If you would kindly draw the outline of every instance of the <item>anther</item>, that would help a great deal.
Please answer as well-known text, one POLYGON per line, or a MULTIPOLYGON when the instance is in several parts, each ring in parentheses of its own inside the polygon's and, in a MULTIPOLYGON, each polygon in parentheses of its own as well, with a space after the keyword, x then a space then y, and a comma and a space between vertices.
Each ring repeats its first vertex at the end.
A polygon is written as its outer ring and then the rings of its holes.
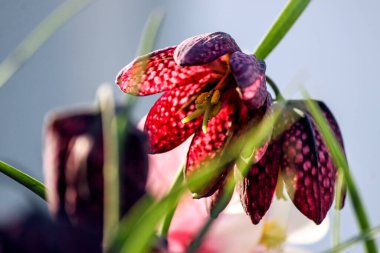
POLYGON ((221 94, 219 90, 215 90, 212 95, 211 100, 211 104, 217 104, 219 101, 221 94))

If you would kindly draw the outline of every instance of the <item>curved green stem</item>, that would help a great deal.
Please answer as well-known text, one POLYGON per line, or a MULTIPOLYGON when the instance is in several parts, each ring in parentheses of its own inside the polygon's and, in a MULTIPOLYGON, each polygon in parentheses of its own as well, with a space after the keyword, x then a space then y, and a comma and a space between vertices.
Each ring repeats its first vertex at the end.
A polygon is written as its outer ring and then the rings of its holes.
POLYGON ((310 2, 310 0, 289 0, 287 4, 278 17, 263 39, 254 53, 258 59, 265 59, 269 54, 273 50, 286 34, 308 5, 310 2))
POLYGON ((17 182, 23 185, 30 190, 36 194, 44 200, 46 200, 45 193, 45 185, 39 181, 10 165, 2 161, 0 161, 0 172, 15 180, 17 182))
MULTIPOLYGON (((173 203, 174 208, 170 209, 167 213, 164 218, 158 234, 160 237, 165 238, 167 237, 171 222, 177 207, 179 200, 180 197, 178 197, 173 200, 174 204, 173 203)), ((169 191, 170 192, 174 189, 178 188, 183 182, 183 171, 184 165, 181 165, 179 170, 178 170, 177 174, 169 191)))
POLYGON ((281 101, 285 101, 285 99, 281 92, 280 91, 278 87, 272 79, 268 76, 266 76, 266 80, 267 82, 274 92, 276 96, 276 100, 281 101))

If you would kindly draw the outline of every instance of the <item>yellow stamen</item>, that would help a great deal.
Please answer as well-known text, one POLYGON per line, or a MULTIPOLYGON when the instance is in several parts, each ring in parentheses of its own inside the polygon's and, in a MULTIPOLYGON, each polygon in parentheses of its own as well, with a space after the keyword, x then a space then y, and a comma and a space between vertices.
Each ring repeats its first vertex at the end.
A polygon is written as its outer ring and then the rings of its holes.
POLYGON ((264 223, 262 235, 260 240, 259 243, 265 246, 269 249, 270 248, 277 248, 281 247, 286 240, 287 235, 286 234, 286 228, 282 226, 278 221, 272 220, 273 221, 268 221, 264 223))
POLYGON ((195 119, 199 116, 201 116, 204 112, 204 110, 202 109, 198 109, 186 117, 181 120, 182 124, 183 122, 184 124, 189 122, 195 119))

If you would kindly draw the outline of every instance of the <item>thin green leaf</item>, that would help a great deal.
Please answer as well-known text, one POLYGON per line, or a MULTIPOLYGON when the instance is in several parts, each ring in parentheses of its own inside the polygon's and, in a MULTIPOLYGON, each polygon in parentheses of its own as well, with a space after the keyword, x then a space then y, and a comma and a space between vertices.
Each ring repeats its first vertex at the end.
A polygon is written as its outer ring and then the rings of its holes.
POLYGON ((49 14, 21 43, 16 47, 14 51, 10 53, 8 57, 3 60, 0 64, 0 88, 13 76, 48 39, 71 18, 91 2, 91 0, 69 0, 66 1, 49 14))
POLYGON ((45 193, 46 192, 45 185, 39 181, 23 172, 8 164, 2 161, 0 161, 0 171, 4 174, 13 179, 17 182, 23 185, 30 190, 36 194, 44 200, 46 200, 45 193))
MULTIPOLYGON (((159 232, 158 235, 163 238, 165 238, 167 237, 171 222, 175 212, 177 206, 180 199, 179 198, 174 200, 176 202, 171 204, 174 208, 168 211, 168 212, 164 218, 159 232)), ((184 178, 183 170, 185 165, 183 165, 185 164, 181 165, 174 180, 173 184, 169 190, 170 192, 171 190, 172 189, 180 186, 183 184, 184 178)))
POLYGON ((300 16, 303 12, 310 2, 310 0, 289 0, 287 4, 278 17, 263 39, 254 53, 258 59, 265 59, 277 45, 282 39, 300 16))
MULTIPOLYGON (((371 229, 366 232, 352 238, 341 243, 335 247, 332 248, 321 252, 322 253, 335 253, 340 252, 346 250, 359 243, 365 240, 369 240, 369 239, 373 240, 380 235, 380 226, 378 226, 371 229)), ((378 251, 372 251, 375 253, 378 251)))
MULTIPOLYGON (((140 40, 139 47, 137 51, 137 56, 145 55, 153 50, 155 43, 157 38, 158 32, 162 24, 165 14, 164 10, 160 9, 156 9, 151 12, 146 23, 140 40)), ((136 96, 131 96, 133 95, 126 94, 126 102, 127 108, 132 107, 136 102, 136 96)), ((136 73, 137 77, 141 76, 141 73, 145 72, 147 59, 142 63, 142 67, 140 73, 136 73)))
MULTIPOLYGON (((343 173, 344 178, 344 182, 346 183, 349 194, 351 198, 352 204, 356 217, 359 226, 362 234, 366 233, 370 228, 370 223, 367 214, 358 189, 354 180, 350 172, 348 164, 341 146, 335 137, 326 119, 320 109, 316 103, 309 99, 310 97, 306 91, 303 91, 304 95, 307 100, 307 106, 315 121, 319 130, 320 130, 322 137, 328 148, 331 153, 334 162, 339 171, 343 173)), ((377 249, 375 241, 371 239, 367 239, 365 242, 365 247, 367 252, 370 253, 377 252, 377 249)))
POLYGON ((139 45, 139 49, 137 50, 137 54, 138 56, 147 54, 153 50, 156 39, 163 20, 165 16, 165 13, 163 9, 155 9, 157 10, 153 10, 148 19, 145 25, 140 41, 139 45))
POLYGON ((103 168, 104 186, 104 215, 103 238, 103 245, 106 252, 111 246, 111 240, 114 236, 113 234, 118 225, 120 214, 119 212, 120 208, 119 179, 119 161, 118 138, 117 124, 114 105, 114 100, 112 94, 112 89, 108 86, 104 85, 99 88, 98 93, 99 106, 101 112, 104 149, 104 164, 103 168))

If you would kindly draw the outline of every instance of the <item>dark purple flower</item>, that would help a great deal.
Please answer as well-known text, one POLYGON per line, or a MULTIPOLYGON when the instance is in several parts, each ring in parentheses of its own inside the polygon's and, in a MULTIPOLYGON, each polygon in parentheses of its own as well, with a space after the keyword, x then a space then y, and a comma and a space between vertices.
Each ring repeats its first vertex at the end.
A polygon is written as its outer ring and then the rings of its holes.
MULTIPOLYGON (((228 139, 236 135, 242 128, 256 120, 258 115, 263 116, 261 111, 266 112, 266 108, 271 105, 271 98, 266 89, 265 72, 265 62, 255 59, 255 56, 242 53, 233 38, 225 33, 218 32, 209 34, 199 35, 185 40, 176 47, 168 47, 138 58, 122 69, 117 77, 116 82, 123 91, 135 95, 148 95, 164 91, 166 91, 150 110, 145 123, 145 130, 149 137, 150 153, 161 153, 172 149, 182 143, 193 134, 195 134, 189 149, 185 172, 186 176, 192 175, 198 168, 221 153, 225 146, 228 139)), ((210 185, 206 185, 201 189, 191 189, 199 197, 210 196, 217 190, 227 173, 233 166, 229 165, 224 168, 220 168, 220 172, 215 176, 210 185)))
MULTIPOLYGON (((276 126, 277 129, 273 135, 280 134, 271 141, 265 154, 260 161, 252 166, 247 176, 240 185, 242 202, 253 223, 258 223, 266 212, 270 206, 276 187, 280 187, 280 192, 283 188, 276 183, 284 181, 288 193, 296 207, 307 217, 312 220, 318 225, 322 222, 331 206, 334 198, 335 183, 337 172, 329 152, 313 119, 306 106, 305 101, 299 100, 288 101, 276 126)), ((331 112, 323 102, 316 101, 323 112, 342 147, 343 147, 343 139, 336 120, 331 112)))
MULTIPOLYGON (((46 176, 46 182, 48 190, 47 195, 50 209, 56 216, 67 218, 74 224, 93 227, 100 230, 103 222, 103 168, 104 156, 101 114, 94 110, 78 111, 57 113, 50 116, 48 120, 45 133, 44 164, 46 176)), ((121 190, 120 191, 121 214, 125 214, 128 210, 145 192, 145 185, 147 178, 148 167, 145 136, 135 128, 130 126, 126 130, 126 136, 120 141, 120 150, 119 165, 121 190)), ((117 115, 121 115, 121 109, 117 115)))

